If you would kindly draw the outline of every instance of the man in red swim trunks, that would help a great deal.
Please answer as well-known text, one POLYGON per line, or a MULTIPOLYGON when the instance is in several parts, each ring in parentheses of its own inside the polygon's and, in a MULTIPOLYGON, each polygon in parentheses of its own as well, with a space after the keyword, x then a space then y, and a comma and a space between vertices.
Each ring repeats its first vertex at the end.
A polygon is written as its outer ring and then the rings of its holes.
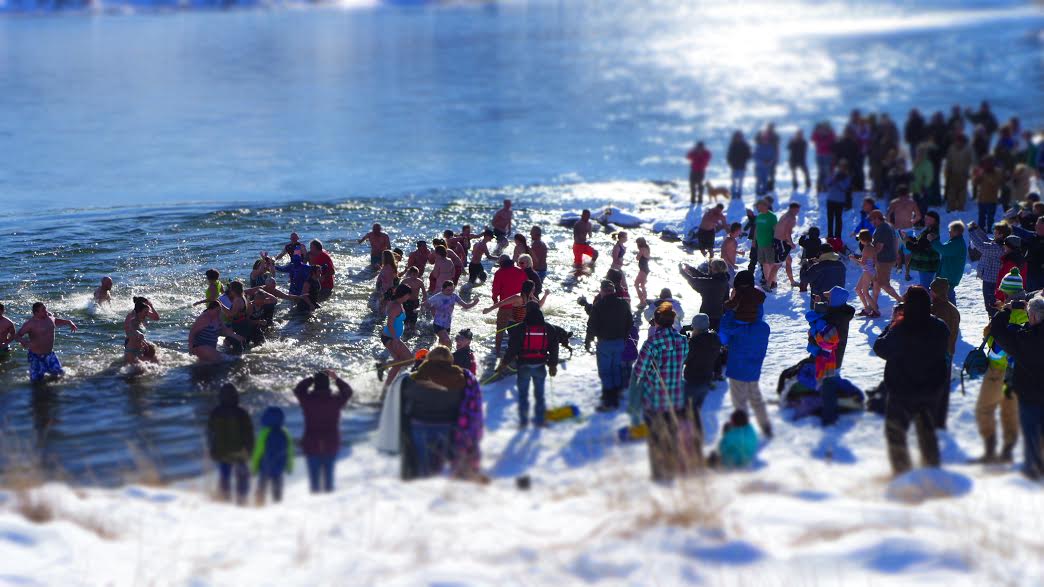
POLYGON ((591 258, 592 264, 597 259, 598 253, 590 246, 589 241, 590 237, 593 232, 593 228, 591 220, 591 214, 589 210, 584 209, 581 215, 581 219, 573 226, 574 240, 573 248, 574 260, 574 265, 578 267, 583 264, 583 258, 585 255, 591 258))

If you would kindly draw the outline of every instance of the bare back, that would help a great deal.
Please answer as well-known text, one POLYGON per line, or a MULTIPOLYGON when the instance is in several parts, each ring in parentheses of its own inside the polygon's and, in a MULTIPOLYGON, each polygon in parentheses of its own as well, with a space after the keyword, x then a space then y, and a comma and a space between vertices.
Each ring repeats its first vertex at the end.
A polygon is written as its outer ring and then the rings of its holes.
POLYGON ((573 226, 574 243, 577 244, 588 244, 587 243, 592 232, 592 223, 588 220, 580 220, 573 226))
POLYGON ((510 228, 512 217, 512 211, 505 207, 497 211, 494 215, 491 222, 492 226, 496 229, 506 233, 510 228))
POLYGON ((0 348, 5 346, 14 340, 16 331, 14 323, 5 316, 0 316, 0 348))
POLYGON ((479 241, 473 246, 471 257, 471 263, 476 264, 481 263, 484 258, 489 255, 487 242, 483 241, 479 241))
POLYGON ((534 240, 530 246, 531 251, 530 254, 532 258, 534 271, 547 271, 547 245, 541 240, 534 240))
POLYGON ((774 238, 780 240, 789 244, 793 244, 792 236, 796 223, 796 217, 790 213, 782 215, 774 230, 774 238))
POLYGON ((381 255, 386 250, 391 250, 391 244, 389 236, 383 232, 378 233, 374 232, 368 234, 371 250, 371 255, 376 257, 381 255))

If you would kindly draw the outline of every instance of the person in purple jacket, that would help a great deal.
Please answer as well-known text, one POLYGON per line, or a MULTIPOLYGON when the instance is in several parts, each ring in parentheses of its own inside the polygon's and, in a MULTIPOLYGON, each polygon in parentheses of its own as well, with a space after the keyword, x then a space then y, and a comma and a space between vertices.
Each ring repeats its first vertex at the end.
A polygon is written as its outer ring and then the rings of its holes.
POLYGON ((334 485, 334 467, 341 442, 340 426, 342 410, 353 394, 353 390, 331 370, 326 370, 304 379, 293 390, 302 410, 305 430, 301 443, 301 449, 306 458, 311 493, 332 492, 334 485), (336 394, 332 393, 330 386, 333 381, 339 389, 336 394))

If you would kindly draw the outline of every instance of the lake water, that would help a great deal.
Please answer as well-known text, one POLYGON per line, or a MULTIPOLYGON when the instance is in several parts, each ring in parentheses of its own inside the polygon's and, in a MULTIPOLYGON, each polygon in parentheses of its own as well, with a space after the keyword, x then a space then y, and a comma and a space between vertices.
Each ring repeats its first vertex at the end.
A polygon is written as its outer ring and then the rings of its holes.
MULTIPOLYGON (((250 407, 289 402, 295 380, 318 367, 365 369, 380 353, 374 318, 364 305, 373 285, 361 268, 369 251, 352 244, 375 219, 386 225, 400 247, 466 222, 481 227, 504 196, 517 199, 519 225, 543 224, 557 244, 567 233, 550 228, 562 211, 611 204, 653 215, 658 202, 684 193, 685 150, 698 138, 713 150, 712 179, 724 177, 723 143, 734 128, 749 133, 772 119, 784 134, 826 118, 840 124, 851 108, 890 113, 900 123, 913 105, 928 112, 990 99, 1000 118, 1018 114, 1027 128, 1044 126, 1041 10, 1025 2, 776 2, 754 3, 604 2, 599 1, 471 3, 174 11, 136 4, 107 4, 101 13, 34 10, 23 14, 7 3, 0 18, 0 233, 10 252, 0 287, 10 317, 20 324, 36 299, 78 322, 82 332, 58 335, 58 350, 73 376, 42 391, 28 387, 22 351, 0 362, 0 414, 9 440, 51 468, 85 482, 113 483, 142 456, 169 478, 197 475, 203 463, 202 427, 221 382, 236 381, 250 407), (325 241, 340 269, 338 293, 313 320, 298 320, 279 312, 275 340, 236 363, 205 370, 192 366, 185 339, 208 266, 245 278, 258 249, 276 249, 291 229, 325 241), (151 296, 163 318, 149 334, 162 348, 163 368, 135 378, 120 369, 122 325, 132 294, 151 296), (90 291, 105 273, 118 281, 113 309, 89 310, 90 291)), ((372 429, 373 410, 358 409, 346 421, 346 447, 372 429)), ((578 333, 583 327, 566 297, 549 312, 578 333)), ((355 378, 362 400, 375 401, 378 383, 368 375, 355 378)), ((684 253, 664 244, 658 271, 666 272, 684 253)), ((566 270, 553 270, 555 288, 573 291, 566 270)), ((480 315, 467 314, 458 323, 488 330, 480 315)))

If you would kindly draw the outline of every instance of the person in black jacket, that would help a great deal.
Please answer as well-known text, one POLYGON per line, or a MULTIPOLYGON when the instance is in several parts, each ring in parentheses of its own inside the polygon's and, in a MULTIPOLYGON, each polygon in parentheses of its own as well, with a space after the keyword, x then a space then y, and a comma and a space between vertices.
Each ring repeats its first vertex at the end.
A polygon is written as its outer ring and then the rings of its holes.
POLYGON ((813 310, 822 315, 824 320, 836 329, 839 338, 838 345, 835 351, 836 355, 837 369, 841 369, 847 345, 850 323, 855 314, 855 308, 847 303, 850 296, 849 292, 841 286, 834 286, 822 296, 813 299, 813 310))
POLYGON ((927 290, 920 286, 911 286, 905 294, 903 304, 895 310, 892 320, 874 344, 873 351, 886 362, 884 380, 889 391, 885 411, 885 434, 891 464, 894 474, 899 475, 911 469, 911 461, 907 443, 907 432, 911 421, 915 424, 923 463, 930 467, 939 467, 940 455, 935 429, 934 414, 938 405, 940 391, 948 388, 949 375, 948 345, 949 329, 943 322, 931 314, 931 299, 927 290))
POLYGON ((843 160, 847 161, 849 165, 848 171, 851 175, 851 189, 854 191, 863 191, 863 173, 862 169, 863 157, 861 148, 854 131, 852 125, 847 125, 844 130, 841 137, 833 146, 834 161, 839 162, 843 160))
POLYGON ((701 296, 701 305, 699 311, 709 317, 711 330, 717 331, 724 313, 724 303, 728 300, 730 292, 728 267, 723 259, 712 259, 707 266, 709 273, 704 273, 688 265, 682 264, 680 270, 689 283, 701 296))
POLYGON ((501 371, 517 359, 516 384, 517 382, 519 421, 520 427, 525 428, 529 421, 529 385, 533 382, 535 403, 533 423, 538 427, 545 427, 546 406, 544 390, 547 375, 553 377, 557 374, 559 343, 554 327, 546 322, 539 304, 535 302, 528 302, 526 306, 526 315, 520 327, 511 328, 507 352, 496 370, 501 371))
POLYGON ((803 235, 798 239, 798 245, 801 249, 799 269, 799 287, 801 292, 807 291, 807 281, 804 277, 804 273, 809 266, 817 261, 822 252, 831 250, 822 241, 820 231, 818 227, 813 226, 803 235))
POLYGON ((597 366, 602 388, 600 405, 596 409, 601 412, 612 411, 619 408, 620 394, 627 382, 623 381, 622 357, 633 322, 630 307, 628 301, 616 295, 616 284, 609 280, 602 280, 600 295, 591 307, 584 346, 589 352, 591 342, 597 339, 597 366))
POLYGON ((733 198, 738 198, 742 196, 742 186, 746 168, 749 161, 752 155, 752 151, 749 143, 745 140, 742 132, 738 130, 734 133, 728 149, 726 158, 731 171, 731 194, 733 198))
POLYGON ((924 138, 926 122, 917 108, 911 110, 904 127, 904 139, 908 146, 908 151, 912 154, 916 152, 916 147, 924 138))
POLYGON ((250 481, 250 472, 248 464, 254 447, 254 433, 253 422, 250 416, 239 404, 239 396, 237 388, 232 383, 226 383, 219 391, 219 405, 210 413, 207 429, 208 446, 211 457, 217 464, 219 472, 219 488, 222 499, 230 501, 232 490, 232 475, 235 474, 236 484, 236 500, 239 505, 246 504, 250 481))
POLYGON ((1018 399, 1019 420, 1023 438, 1025 460, 1022 470, 1027 477, 1038 481, 1044 474, 1044 457, 1042 453, 1042 434, 1044 430, 1044 363, 1041 359, 1044 355, 1044 298, 1039 294, 1027 302, 1028 324, 1020 327, 1010 323, 1012 308, 1011 302, 991 320, 989 330, 994 339, 995 345, 1006 352, 1010 360, 1014 360, 1014 391, 1018 399))
POLYGON ((804 175, 805 187, 807 193, 810 189, 810 179, 807 164, 807 157, 808 141, 804 138, 802 130, 798 129, 787 145, 788 155, 788 161, 792 177, 792 189, 797 192, 798 186, 797 170, 802 171, 804 175))
POLYGON ((693 317, 689 334, 689 347, 684 366, 685 394, 687 400, 692 402, 695 418, 698 428, 703 429, 700 425, 699 411, 702 407, 703 402, 711 388, 717 372, 721 366, 722 344, 716 331, 710 328, 710 319, 705 313, 699 313, 693 317))
POLYGON ((845 287, 846 267, 837 254, 830 250, 821 253, 817 261, 808 265, 807 269, 801 272, 802 284, 806 285, 815 300, 815 296, 823 297, 825 293, 836 287, 845 287))

